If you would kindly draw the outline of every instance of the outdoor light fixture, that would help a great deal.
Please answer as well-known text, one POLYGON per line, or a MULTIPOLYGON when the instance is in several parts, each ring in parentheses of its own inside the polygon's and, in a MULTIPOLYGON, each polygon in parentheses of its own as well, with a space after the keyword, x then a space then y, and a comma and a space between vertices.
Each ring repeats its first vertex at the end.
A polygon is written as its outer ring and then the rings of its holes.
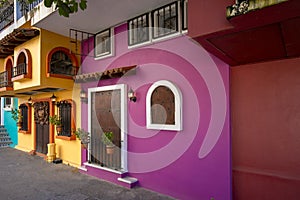
POLYGON ((129 101, 136 102, 137 99, 136 96, 135 92, 130 88, 130 90, 128 92, 128 98, 131 100, 129 101))
POLYGON ((28 103, 30 106, 33 102, 32 101, 31 95, 30 98, 28 99, 28 103))
POLYGON ((85 90, 82 89, 80 92, 80 98, 81 102, 86 103, 88 102, 87 92, 86 94, 85 90))
POLYGON ((54 94, 53 92, 53 94, 50 98, 53 103, 55 103, 57 99, 57 98, 54 94))

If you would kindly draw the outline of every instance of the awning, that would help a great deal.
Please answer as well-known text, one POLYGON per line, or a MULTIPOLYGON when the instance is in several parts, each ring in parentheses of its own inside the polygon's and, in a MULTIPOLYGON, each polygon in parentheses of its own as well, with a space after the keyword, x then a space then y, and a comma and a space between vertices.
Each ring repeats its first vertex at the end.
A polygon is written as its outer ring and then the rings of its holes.
POLYGON ((19 28, 21 29, 16 29, 11 33, 7 35, 2 39, 0 41, 0 58, 4 58, 8 56, 13 54, 14 50, 15 47, 33 38, 40 34, 40 32, 38 29, 24 28, 19 28))
POLYGON ((123 76, 133 75, 136 74, 136 65, 132 66, 130 66, 117 68, 106 70, 102 72, 96 72, 78 75, 74 76, 74 79, 76 83, 80 83, 97 81, 107 79, 115 78, 119 78, 123 76))

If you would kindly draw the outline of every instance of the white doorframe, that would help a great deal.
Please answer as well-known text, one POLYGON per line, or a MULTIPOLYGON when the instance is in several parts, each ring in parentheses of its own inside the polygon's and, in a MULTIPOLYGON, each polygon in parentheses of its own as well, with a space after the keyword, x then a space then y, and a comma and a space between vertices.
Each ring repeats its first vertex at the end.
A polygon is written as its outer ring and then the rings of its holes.
MULTIPOLYGON (((100 87, 90 88, 88 90, 88 133, 92 133, 92 126, 91 122, 92 122, 91 118, 92 114, 92 93, 105 91, 114 90, 120 90, 121 96, 120 94, 121 100, 121 122, 120 126, 121 134, 121 165, 122 171, 127 172, 128 168, 127 167, 127 85, 123 84, 119 84, 117 85, 113 85, 100 87)), ((88 153, 90 161, 91 159, 91 144, 89 144, 88 153)), ((93 141, 91 137, 90 142, 93 141)))

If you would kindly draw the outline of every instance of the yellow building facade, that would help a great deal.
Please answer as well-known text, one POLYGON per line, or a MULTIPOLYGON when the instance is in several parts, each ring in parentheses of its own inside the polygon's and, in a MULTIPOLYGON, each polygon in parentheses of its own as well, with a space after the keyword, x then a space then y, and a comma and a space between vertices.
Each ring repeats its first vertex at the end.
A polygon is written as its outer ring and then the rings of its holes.
POLYGON ((13 54, 0 59, 0 72, 7 72, 7 82, 12 84, 2 85, 0 89, 2 96, 10 96, 18 98, 18 105, 21 125, 18 129, 18 145, 14 148, 41 156, 50 162, 56 159, 61 159, 63 163, 78 167, 81 165, 81 144, 74 134, 75 130, 80 127, 80 87, 74 84, 73 76, 78 72, 80 64, 80 56, 73 54, 74 50, 70 45, 69 38, 46 30, 30 27, 28 23, 8 35, 3 39, 16 44, 13 50, 13 54), (55 125, 50 123, 50 118, 56 114, 63 124, 63 132, 58 132, 55 125), (50 97, 56 97, 55 99, 50 97))

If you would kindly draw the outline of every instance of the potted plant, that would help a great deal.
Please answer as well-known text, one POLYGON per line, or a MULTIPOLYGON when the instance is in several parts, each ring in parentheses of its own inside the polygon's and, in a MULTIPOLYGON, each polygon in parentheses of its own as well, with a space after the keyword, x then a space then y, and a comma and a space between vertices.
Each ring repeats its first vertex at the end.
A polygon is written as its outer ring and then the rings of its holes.
POLYGON ((57 133, 59 134, 61 132, 62 128, 62 124, 61 119, 56 115, 52 115, 54 116, 49 116, 49 120, 51 124, 56 126, 57 133))
POLYGON ((22 126, 22 116, 19 109, 12 109, 11 114, 12 114, 12 118, 17 122, 17 126, 20 127, 22 126))
POLYGON ((87 146, 90 141, 90 136, 89 132, 85 131, 84 129, 78 128, 74 133, 79 140, 81 140, 81 143, 84 148, 87 148, 87 146))
POLYGON ((103 132, 102 137, 101 135, 101 139, 104 145, 105 143, 106 147, 106 153, 109 154, 113 154, 114 152, 114 148, 115 146, 112 141, 113 139, 113 132, 109 131, 111 132, 103 132))

